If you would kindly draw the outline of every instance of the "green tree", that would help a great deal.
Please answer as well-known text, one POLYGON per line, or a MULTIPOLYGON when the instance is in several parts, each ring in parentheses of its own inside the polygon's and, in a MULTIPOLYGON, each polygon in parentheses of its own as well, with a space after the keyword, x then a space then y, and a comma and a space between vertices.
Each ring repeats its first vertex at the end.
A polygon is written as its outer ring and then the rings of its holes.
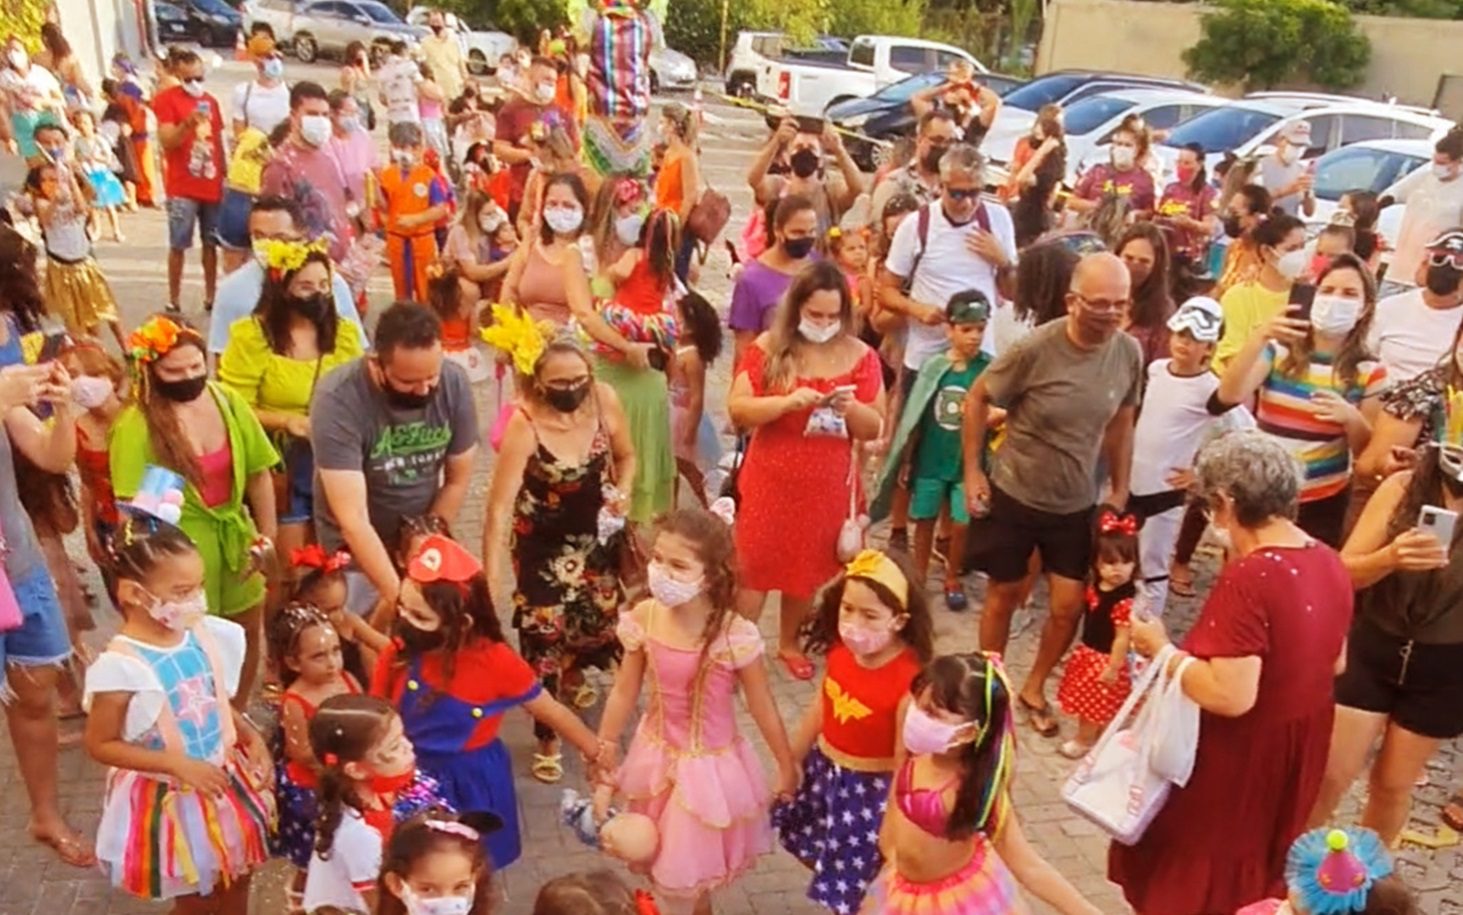
POLYGON ((489 24, 494 28, 510 33, 530 47, 536 46, 538 31, 545 28, 553 28, 569 21, 565 0, 448 0, 440 4, 465 16, 468 21, 475 24, 489 24))
POLYGON ((1370 45, 1346 9, 1328 0, 1218 0, 1216 12, 1205 14, 1201 19, 1202 39, 1182 55, 1191 75, 1204 81, 1241 84, 1248 89, 1266 89, 1293 82, 1307 82, 1334 89, 1350 88, 1363 80, 1370 57, 1370 45))
POLYGON ((0 35, 17 34, 32 53, 40 49, 39 31, 41 26, 46 20, 46 11, 50 4, 47 0, 0 0, 0 35))

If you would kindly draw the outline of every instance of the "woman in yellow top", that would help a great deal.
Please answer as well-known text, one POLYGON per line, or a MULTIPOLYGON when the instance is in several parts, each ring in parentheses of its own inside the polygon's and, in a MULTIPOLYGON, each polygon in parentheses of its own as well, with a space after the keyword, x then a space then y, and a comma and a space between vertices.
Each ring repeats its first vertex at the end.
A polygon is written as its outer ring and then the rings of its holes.
POLYGON ((275 242, 268 248, 265 280, 255 312, 231 325, 229 341, 219 363, 219 379, 248 402, 284 460, 276 482, 279 527, 277 545, 281 556, 305 544, 313 514, 313 457, 310 447, 309 405, 317 382, 333 369, 363 355, 363 340, 355 323, 339 319, 334 300, 329 258, 324 248, 289 242, 275 242))
POLYGON ((1223 332, 1213 359, 1213 370, 1220 374, 1243 346, 1256 331, 1283 312, 1290 298, 1291 287, 1308 266, 1304 223, 1296 217, 1276 211, 1253 229, 1249 235, 1261 265, 1253 278, 1231 286, 1220 299, 1224 321, 1223 332))
MULTIPOLYGON (((666 148, 656 176, 655 189, 656 208, 675 211, 683 227, 699 198, 700 172, 696 151, 693 145, 695 129, 695 115, 689 108, 678 103, 665 105, 660 124, 660 134, 666 148)), ((695 247, 695 239, 690 232, 684 232, 676 260, 676 275, 685 283, 689 269, 691 255, 695 247)))

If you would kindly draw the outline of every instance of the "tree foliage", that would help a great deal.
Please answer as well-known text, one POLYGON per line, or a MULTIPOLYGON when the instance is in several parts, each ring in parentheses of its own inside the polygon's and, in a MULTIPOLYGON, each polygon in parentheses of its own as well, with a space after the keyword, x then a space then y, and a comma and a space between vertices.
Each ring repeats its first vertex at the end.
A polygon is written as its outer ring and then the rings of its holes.
POLYGON ((1218 0, 1216 12, 1205 14, 1201 19, 1202 38, 1182 56, 1192 76, 1203 81, 1243 84, 1247 89, 1268 89, 1288 83, 1308 83, 1339 90, 1357 85, 1364 77, 1371 51, 1368 39, 1359 30, 1349 11, 1330 0, 1218 0))
POLYGON ((50 4, 49 0, 0 0, 0 21, 3 25, 0 34, 7 35, 11 33, 16 34, 32 53, 40 49, 39 31, 46 20, 46 12, 50 4))

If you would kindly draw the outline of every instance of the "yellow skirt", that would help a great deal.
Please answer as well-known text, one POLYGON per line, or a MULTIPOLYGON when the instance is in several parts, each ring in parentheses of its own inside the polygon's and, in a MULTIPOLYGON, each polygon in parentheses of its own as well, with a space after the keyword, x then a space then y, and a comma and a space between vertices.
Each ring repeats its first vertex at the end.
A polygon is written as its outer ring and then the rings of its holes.
POLYGON ((93 258, 89 257, 76 262, 67 262, 48 256, 43 287, 47 306, 50 313, 64 322, 69 333, 75 336, 91 336, 101 324, 118 320, 117 304, 108 283, 93 258))

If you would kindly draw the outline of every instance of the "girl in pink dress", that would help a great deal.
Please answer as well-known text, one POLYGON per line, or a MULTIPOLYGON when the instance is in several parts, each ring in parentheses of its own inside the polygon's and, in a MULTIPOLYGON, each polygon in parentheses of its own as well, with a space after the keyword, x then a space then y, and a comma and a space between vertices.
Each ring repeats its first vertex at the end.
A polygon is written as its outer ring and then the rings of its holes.
POLYGON ((709 892, 725 885, 773 848, 768 808, 772 798, 755 749, 735 730, 733 695, 739 689, 778 766, 778 796, 787 801, 795 790, 800 776, 770 689, 762 654, 762 639, 754 624, 732 611, 736 589, 728 500, 718 500, 717 515, 699 508, 674 511, 660 525, 647 570, 651 597, 621 617, 618 633, 626 651, 603 716, 600 740, 616 745, 638 701, 643 682, 650 690, 647 706, 614 784, 632 810, 656 821, 660 842, 649 873, 659 900, 710 912, 709 892))

